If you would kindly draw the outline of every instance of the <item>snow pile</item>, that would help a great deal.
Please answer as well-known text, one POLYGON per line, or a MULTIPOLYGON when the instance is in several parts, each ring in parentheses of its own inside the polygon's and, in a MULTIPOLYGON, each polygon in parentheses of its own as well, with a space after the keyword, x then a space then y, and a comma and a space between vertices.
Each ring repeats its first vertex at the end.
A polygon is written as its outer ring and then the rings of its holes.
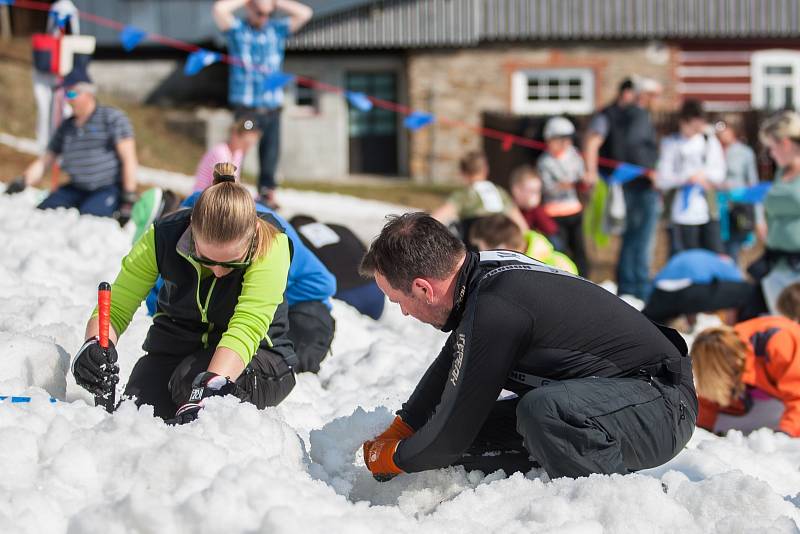
MULTIPOLYGON (((0 394, 31 395, 35 400, 25 405, 0 404, 0 532, 94 533, 151 532, 450 532, 797 532, 800 521, 800 441, 764 429, 746 437, 734 431, 723 439, 698 430, 687 449, 665 466, 629 476, 598 476, 550 481, 541 471, 515 475, 466 473, 460 467, 398 477, 387 483, 376 483, 362 465, 360 444, 388 424, 444 341, 445 335, 402 315, 396 306, 389 306, 381 321, 372 321, 342 302, 334 302, 337 336, 319 375, 300 375, 296 389, 280 407, 259 411, 230 399, 212 399, 197 422, 174 429, 153 418, 151 409, 124 404, 110 417, 66 376, 69 357, 83 342, 83 327, 95 301, 97 282, 113 279, 132 236, 111 221, 79 216, 73 211, 36 212, 33 191, 0 199, 0 394), (49 394, 62 400, 50 405, 49 394)), ((378 231, 387 206, 343 197, 287 193, 281 201, 298 211, 312 201, 325 213, 321 218, 359 224, 366 235, 378 231)), ((137 358, 150 320, 140 311, 118 345, 123 383, 137 358)))

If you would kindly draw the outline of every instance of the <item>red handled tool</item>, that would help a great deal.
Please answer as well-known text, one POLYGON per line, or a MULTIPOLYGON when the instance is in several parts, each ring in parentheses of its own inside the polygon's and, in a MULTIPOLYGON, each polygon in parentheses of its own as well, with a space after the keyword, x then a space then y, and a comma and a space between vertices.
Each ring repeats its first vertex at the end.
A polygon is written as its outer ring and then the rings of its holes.
MULTIPOLYGON (((111 361, 108 354, 109 342, 110 317, 111 295, 111 285, 106 282, 101 282, 98 288, 98 312, 99 334, 99 345, 103 348, 106 353, 106 365, 114 365, 117 361, 111 361)), ((114 374, 105 392, 101 395, 95 395, 95 406, 104 406, 107 412, 112 413, 115 406, 115 386, 118 381, 118 377, 114 374)))

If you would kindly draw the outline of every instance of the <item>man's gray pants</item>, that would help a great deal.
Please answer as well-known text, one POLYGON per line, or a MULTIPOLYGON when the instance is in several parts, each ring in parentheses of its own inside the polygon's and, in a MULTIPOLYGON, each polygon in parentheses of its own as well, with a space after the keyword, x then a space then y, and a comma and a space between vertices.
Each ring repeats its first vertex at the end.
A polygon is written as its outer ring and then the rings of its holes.
POLYGON ((552 383, 530 391, 521 398, 516 408, 516 427, 528 452, 546 471, 551 478, 587 476, 592 473, 610 474, 617 473, 624 474, 664 464, 680 452, 693 434, 697 413, 697 403, 690 369, 678 385, 666 384, 659 379, 619 378, 583 378, 552 383))

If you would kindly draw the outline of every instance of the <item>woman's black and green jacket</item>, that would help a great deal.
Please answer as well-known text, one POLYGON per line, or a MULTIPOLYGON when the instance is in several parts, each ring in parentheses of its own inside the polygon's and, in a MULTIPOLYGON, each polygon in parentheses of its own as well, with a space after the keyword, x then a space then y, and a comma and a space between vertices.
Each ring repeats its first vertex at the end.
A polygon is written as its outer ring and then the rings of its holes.
MULTIPOLYGON (((267 254, 244 269, 238 269, 221 278, 216 278, 213 273, 188 256, 192 240, 190 225, 191 209, 183 209, 155 223, 134 245, 131 251, 122 261, 122 267, 112 287, 111 323, 117 334, 121 335, 160 274, 164 282, 158 296, 157 310, 143 347, 147 353, 186 355, 211 347, 226 347, 236 352, 247 367, 262 342, 270 343, 267 332, 278 307, 283 301, 291 253, 287 236, 282 232, 275 237, 267 254)), ((279 226, 267 215, 261 217, 281 231, 279 226)))

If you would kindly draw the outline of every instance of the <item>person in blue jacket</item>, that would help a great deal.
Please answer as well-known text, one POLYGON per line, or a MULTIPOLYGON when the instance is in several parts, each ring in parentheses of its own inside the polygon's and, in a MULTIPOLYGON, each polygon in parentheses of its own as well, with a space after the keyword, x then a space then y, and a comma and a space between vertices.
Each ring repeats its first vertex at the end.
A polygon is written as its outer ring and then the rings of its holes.
MULTIPOLYGON (((293 343, 300 367, 295 368, 294 372, 318 372, 322 361, 329 352, 335 329, 335 322, 331 314, 331 298, 337 291, 337 282, 335 277, 303 242, 294 228, 275 211, 256 201, 256 209, 258 213, 268 213, 276 219, 290 240, 293 250, 288 276, 285 298, 289 307, 289 337, 293 343)), ((158 279, 156 286, 147 298, 148 311, 152 316, 162 280, 158 279)), ((193 207, 201 192, 197 191, 184 200, 180 207, 193 207)), ((215 173, 214 184, 218 180, 215 173)))
POLYGON ((746 282, 743 275, 732 258, 704 249, 690 249, 674 255, 654 279, 652 291, 642 312, 651 320, 662 323, 682 315, 690 315, 703 312, 708 313, 731 309, 737 309, 744 304, 753 291, 753 286, 746 282))

